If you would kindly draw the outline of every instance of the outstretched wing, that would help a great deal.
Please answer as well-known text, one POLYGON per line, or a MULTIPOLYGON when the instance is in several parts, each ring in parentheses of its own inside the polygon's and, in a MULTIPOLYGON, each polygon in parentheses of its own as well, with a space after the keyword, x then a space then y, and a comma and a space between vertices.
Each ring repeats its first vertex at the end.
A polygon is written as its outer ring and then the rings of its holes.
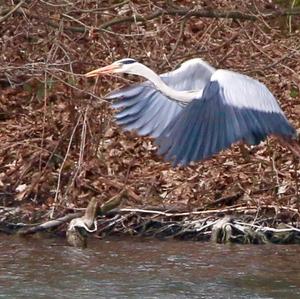
MULTIPOLYGON (((134 130, 141 135, 150 135, 154 137, 158 137, 176 116, 181 112, 184 107, 181 103, 174 101, 163 94, 158 90, 148 80, 146 82, 115 91, 109 94, 106 99, 117 99, 113 102, 112 106, 120 111, 116 113, 116 120, 125 130, 134 130)), ((215 69, 205 62, 200 59, 192 59, 182 64, 181 67, 171 72, 163 74, 160 77, 168 86, 178 91, 189 90, 202 90, 209 81, 211 76, 215 69)))
POLYGON ((295 130, 289 123, 274 97, 265 85, 249 77, 234 72, 222 70, 218 70, 211 76, 211 81, 204 90, 202 98, 193 100, 168 126, 156 141, 160 147, 159 153, 165 156, 166 159, 173 161, 175 165, 180 164, 185 165, 193 161, 201 160, 209 157, 229 147, 233 143, 239 140, 243 140, 250 144, 256 144, 265 139, 268 134, 275 134, 288 137, 292 137, 296 134, 295 130))

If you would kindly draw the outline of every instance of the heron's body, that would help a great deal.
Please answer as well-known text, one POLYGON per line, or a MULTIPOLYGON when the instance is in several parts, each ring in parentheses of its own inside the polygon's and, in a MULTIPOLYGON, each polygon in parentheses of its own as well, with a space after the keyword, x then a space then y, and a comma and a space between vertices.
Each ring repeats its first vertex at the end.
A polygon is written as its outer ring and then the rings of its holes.
POLYGON ((143 83, 130 86, 110 93, 106 98, 115 100, 112 105, 117 109, 116 118, 117 123, 127 130, 134 130, 141 135, 149 135, 154 137, 159 147, 159 153, 175 164, 187 165, 191 162, 207 158, 227 148, 233 143, 242 140, 249 144, 257 144, 271 134, 280 136, 285 139, 293 139, 296 135, 296 131, 289 123, 275 98, 265 85, 254 79, 238 73, 221 69, 217 70, 202 60, 197 58, 187 61, 174 71, 163 74, 159 76, 145 66, 129 58, 118 61, 107 67, 98 69, 87 74, 89 76, 114 72, 134 74, 142 76, 149 80, 143 83))

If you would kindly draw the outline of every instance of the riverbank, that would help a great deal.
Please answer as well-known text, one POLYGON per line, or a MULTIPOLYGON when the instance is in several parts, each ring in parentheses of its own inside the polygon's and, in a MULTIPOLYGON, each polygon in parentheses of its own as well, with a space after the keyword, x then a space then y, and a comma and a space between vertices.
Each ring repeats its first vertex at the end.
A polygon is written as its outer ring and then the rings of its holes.
MULTIPOLYGON (((124 132, 114 122, 114 112, 104 98, 109 91, 139 81, 134 77, 102 77, 95 81, 84 78, 82 74, 120 58, 133 57, 159 73, 170 71, 184 61, 193 57, 201 57, 215 67, 234 70, 255 78, 264 83, 274 93, 286 115, 295 128, 300 128, 300 87, 299 14, 288 16, 282 12, 288 8, 267 0, 257 1, 255 10, 244 1, 219 0, 209 4, 204 1, 199 2, 199 11, 240 11, 236 19, 232 14, 216 16, 172 13, 172 1, 142 1, 138 4, 126 1, 115 3, 105 1, 98 8, 98 1, 79 1, 58 7, 42 1, 3 4, 0 11, 1 34, 0 83, 0 230, 8 232, 57 219, 67 219, 58 229, 58 233, 66 231, 70 220, 67 215, 83 211, 94 196, 102 204, 126 189, 128 194, 119 209, 133 209, 124 211, 99 220, 100 227, 108 222, 117 234, 124 224, 124 233, 141 234, 146 226, 148 235, 154 229, 153 235, 168 237, 169 230, 174 235, 180 232, 187 237, 185 223, 199 222, 197 226, 208 225, 206 234, 210 236, 214 222, 225 216, 231 217, 229 222, 235 237, 240 233, 232 224, 236 221, 249 224, 278 229, 285 224, 298 228, 300 197, 300 165, 288 149, 283 147, 272 137, 254 148, 237 144, 210 159, 187 166, 174 168, 160 157, 151 138, 139 137, 133 132, 124 132), (170 212, 187 213, 183 216, 168 216, 170 212), (156 213, 142 212, 138 210, 152 210, 156 213), (266 14, 272 10, 274 15, 266 14), (118 220, 114 225, 114 216, 118 220)), ((195 12, 189 1, 175 1, 179 7, 195 12)), ((191 236, 198 236, 194 227, 191 236)))
MULTIPOLYGON (((210 241, 216 243, 261 244, 273 243, 278 244, 300 244, 299 210, 287 207, 273 206, 261 206, 237 205, 220 208, 192 211, 182 211, 174 209, 161 209, 157 207, 147 208, 118 208, 127 195, 124 191, 119 197, 115 197, 99 207, 96 198, 92 200, 84 212, 69 213, 65 216, 38 224, 11 223, 2 221, 0 228, 0 233, 15 234, 26 237, 42 232, 52 235, 62 236, 66 233, 67 242, 71 245, 77 247, 86 247, 89 239, 93 237, 104 239, 111 236, 129 236, 167 240, 173 239, 189 241, 210 241)), ((3 217, 3 208, 0 213, 3 217)), ((7 209, 10 213, 13 209, 7 209)))

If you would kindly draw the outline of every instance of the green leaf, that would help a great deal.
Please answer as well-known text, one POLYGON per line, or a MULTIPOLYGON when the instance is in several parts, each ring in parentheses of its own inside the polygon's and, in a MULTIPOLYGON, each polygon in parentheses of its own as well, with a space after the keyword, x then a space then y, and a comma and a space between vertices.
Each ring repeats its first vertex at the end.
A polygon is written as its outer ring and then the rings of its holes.
POLYGON ((293 98, 297 98, 299 95, 299 90, 297 88, 293 87, 292 87, 290 91, 290 96, 293 98))

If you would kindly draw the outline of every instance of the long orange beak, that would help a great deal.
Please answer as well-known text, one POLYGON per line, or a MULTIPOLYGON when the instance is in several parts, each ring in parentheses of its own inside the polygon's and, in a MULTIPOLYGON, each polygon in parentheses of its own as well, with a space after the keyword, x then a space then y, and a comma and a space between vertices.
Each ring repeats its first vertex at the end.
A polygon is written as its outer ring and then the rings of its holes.
POLYGON ((96 69, 85 74, 83 75, 86 77, 91 77, 98 76, 104 74, 110 74, 116 72, 117 69, 119 69, 119 66, 115 64, 112 64, 110 65, 96 69))

